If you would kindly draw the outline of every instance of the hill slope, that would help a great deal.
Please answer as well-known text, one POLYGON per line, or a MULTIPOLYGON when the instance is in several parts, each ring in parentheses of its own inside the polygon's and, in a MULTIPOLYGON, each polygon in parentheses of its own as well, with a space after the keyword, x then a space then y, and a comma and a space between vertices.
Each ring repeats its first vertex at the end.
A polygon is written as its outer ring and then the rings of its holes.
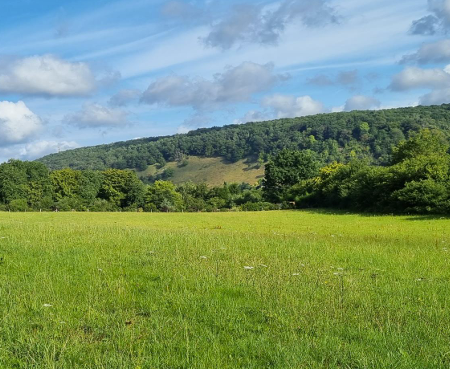
MULTIPOLYGON (((142 173, 151 165, 165 166, 167 162, 183 161, 185 157, 222 158, 222 163, 236 163, 244 158, 255 162, 258 157, 263 161, 269 155, 283 148, 298 149, 310 149, 318 153, 320 158, 324 163, 334 161, 345 162, 354 157, 361 158, 368 158, 372 163, 383 164, 387 163, 392 146, 409 136, 411 132, 426 128, 439 128, 450 137, 450 104, 440 106, 404 108, 374 111, 357 111, 345 113, 336 113, 296 118, 201 129, 181 135, 147 138, 72 150, 50 155, 39 159, 51 169, 60 169, 66 167, 81 169, 130 168, 142 173)), ((185 179, 190 168, 197 170, 194 166, 187 165, 184 171, 176 170, 185 173, 178 178, 179 182, 185 179)), ((224 172, 224 167, 216 167, 215 171, 224 172)))
POLYGON ((243 183, 256 184, 264 175, 264 166, 259 166, 244 160, 240 160, 234 163, 228 163, 220 158, 212 158, 191 156, 187 159, 187 163, 183 166, 179 166, 177 162, 170 162, 164 167, 158 170, 155 165, 151 165, 144 171, 137 172, 138 176, 144 180, 154 178, 158 175, 162 175, 168 169, 174 172, 169 178, 174 184, 180 184, 189 181, 196 183, 207 183, 213 186, 221 186, 224 182, 233 183, 243 183))

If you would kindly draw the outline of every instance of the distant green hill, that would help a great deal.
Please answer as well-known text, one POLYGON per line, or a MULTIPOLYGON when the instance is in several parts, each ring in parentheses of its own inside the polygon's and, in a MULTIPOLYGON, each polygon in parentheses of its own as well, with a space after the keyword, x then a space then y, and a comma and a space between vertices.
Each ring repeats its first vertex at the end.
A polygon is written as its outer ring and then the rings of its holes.
POLYGON ((147 138, 71 150, 46 156, 38 160, 52 169, 59 169, 67 167, 78 169, 104 169, 108 168, 133 169, 142 175, 157 174, 155 167, 164 168, 173 167, 173 177, 178 183, 188 179, 218 183, 228 178, 253 182, 261 175, 263 169, 249 169, 253 164, 244 164, 243 161, 256 163, 257 159, 262 163, 270 155, 284 148, 301 150, 308 149, 318 153, 320 160, 324 163, 335 161, 346 162, 353 158, 365 158, 375 164, 384 164, 388 162, 391 148, 414 132, 424 128, 437 128, 442 130, 446 136, 450 137, 450 105, 404 108, 374 111, 359 111, 340 113, 323 114, 305 117, 200 129, 181 135, 147 138), (206 158, 221 158, 214 160, 203 160, 206 158))

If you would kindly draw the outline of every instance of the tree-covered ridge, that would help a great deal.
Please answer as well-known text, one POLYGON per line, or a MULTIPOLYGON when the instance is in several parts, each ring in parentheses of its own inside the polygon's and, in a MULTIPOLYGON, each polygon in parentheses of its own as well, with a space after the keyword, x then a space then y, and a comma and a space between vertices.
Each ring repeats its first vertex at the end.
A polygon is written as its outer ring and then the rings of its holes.
POLYGON ((409 139, 401 142, 393 148, 389 163, 385 166, 370 165, 366 160, 353 159, 346 164, 336 162, 320 167, 319 155, 311 150, 300 151, 284 149, 271 157, 265 168, 265 178, 257 185, 232 183, 214 187, 187 182, 177 186, 169 181, 157 180, 150 185, 144 185, 133 170, 108 169, 101 171, 65 169, 49 171, 43 163, 14 160, 0 164, 0 210, 20 211, 41 210, 116 211, 176 211, 267 210, 294 207, 328 207, 380 212, 411 213, 433 213, 450 214, 450 157, 448 140, 440 130, 424 129, 410 135, 409 139))
POLYGON ((335 162, 347 162, 353 159, 368 159, 371 163, 384 165, 388 163, 392 147, 406 138, 410 137, 410 133, 426 128, 438 128, 449 138, 450 104, 438 106, 403 108, 374 111, 357 111, 342 113, 323 114, 312 116, 210 128, 193 131, 187 134, 134 140, 72 150, 46 156, 39 160, 51 169, 60 169, 68 167, 75 169, 90 169, 103 170, 108 168, 144 170, 148 165, 157 164, 164 165, 166 161, 176 161, 178 157, 185 155, 213 157, 222 157, 232 162, 245 158, 264 158, 283 149, 300 150, 308 149, 318 154, 319 160, 324 164, 335 162))

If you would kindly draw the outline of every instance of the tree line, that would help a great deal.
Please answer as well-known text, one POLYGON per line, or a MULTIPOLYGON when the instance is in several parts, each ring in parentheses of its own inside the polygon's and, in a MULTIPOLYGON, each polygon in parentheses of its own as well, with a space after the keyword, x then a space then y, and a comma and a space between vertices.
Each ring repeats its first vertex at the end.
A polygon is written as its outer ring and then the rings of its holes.
POLYGON ((7 211, 118 211, 213 211, 230 209, 241 210, 270 210, 278 207, 264 201, 262 187, 241 183, 225 184, 215 187, 210 187, 205 184, 185 183, 177 186, 169 181, 159 180, 150 185, 145 185, 139 179, 134 171, 128 170, 110 169, 102 171, 65 169, 50 171, 44 164, 37 162, 26 162, 18 160, 11 160, 0 165, 0 210, 7 211))
POLYGON ((393 149, 388 166, 372 166, 367 161, 355 159, 346 164, 335 162, 320 168, 313 152, 309 151, 302 152, 283 150, 267 164, 264 185, 266 200, 274 202, 290 201, 300 208, 338 208, 359 211, 389 213, 425 213, 450 214, 450 165, 449 144, 444 134, 438 130, 424 129, 403 141, 393 149))
POLYGON ((235 162, 244 158, 249 159, 267 161, 268 157, 283 149, 296 150, 310 150, 316 153, 321 162, 325 164, 336 162, 345 163, 355 159, 364 160, 376 165, 389 165, 391 148, 409 137, 411 132, 416 132, 425 128, 442 130, 449 138, 450 105, 404 108, 375 111, 360 111, 325 114, 305 117, 280 119, 269 121, 200 129, 182 135, 148 138, 72 150, 50 155, 39 160, 52 170, 67 168, 82 170, 128 169, 143 171, 150 165, 164 166, 166 162, 182 161, 183 156, 221 157, 230 162, 235 162))
POLYGON ((448 140, 442 131, 435 129, 424 129, 410 135, 409 139, 403 140, 393 148, 386 165, 374 165, 367 159, 352 158, 348 163, 333 162, 324 165, 319 154, 309 149, 300 151, 284 149, 271 157, 265 167, 265 177, 258 185, 240 184, 235 183, 212 187, 205 184, 185 183, 178 186, 169 181, 159 180, 147 186, 137 176, 134 170, 108 169, 104 171, 64 169, 50 171, 43 163, 12 160, 0 165, 0 210, 21 211, 33 210, 90 211, 174 211, 269 210, 284 208, 334 208, 387 213, 450 213, 450 157, 448 140))

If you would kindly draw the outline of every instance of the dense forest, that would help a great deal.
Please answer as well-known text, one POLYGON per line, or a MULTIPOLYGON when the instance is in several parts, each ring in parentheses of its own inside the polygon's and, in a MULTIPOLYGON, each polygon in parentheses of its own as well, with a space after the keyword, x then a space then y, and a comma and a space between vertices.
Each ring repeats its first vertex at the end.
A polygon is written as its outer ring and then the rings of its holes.
POLYGON ((336 162, 323 166, 320 160, 320 154, 310 150, 297 150, 283 149, 271 156, 265 167, 265 178, 255 186, 233 183, 215 187, 187 182, 177 186, 170 181, 158 180, 146 186, 133 170, 108 169, 103 171, 64 169, 50 171, 45 165, 39 162, 23 162, 15 159, 0 165, 0 210, 19 211, 37 210, 118 211, 172 211, 267 210, 287 208, 315 208, 324 207, 350 209, 360 211, 403 213, 431 213, 450 214, 450 165, 449 140, 441 130, 427 128, 411 133, 410 137, 393 147, 388 163, 384 166, 371 164, 368 159, 353 158, 347 163, 336 162))
POLYGON ((446 137, 450 137, 450 105, 404 108, 374 111, 360 111, 326 114, 304 117, 211 128, 199 129, 186 134, 162 137, 148 138, 72 150, 46 156, 38 160, 52 170, 57 169, 69 168, 81 170, 129 169, 145 170, 148 165, 158 164, 163 167, 167 161, 183 161, 186 156, 222 157, 231 163, 244 158, 249 158, 254 160, 267 161, 270 156, 284 149, 297 150, 310 150, 317 154, 317 160, 324 165, 334 162, 346 163, 354 159, 364 160, 373 165, 388 165, 392 148, 403 140, 409 138, 411 134, 425 128, 441 130, 446 137))
POLYGON ((284 208, 311 208, 326 207, 378 212, 450 214, 450 170, 449 139, 450 105, 328 114, 307 117, 197 130, 184 135, 136 140, 74 150, 48 156, 34 162, 10 161, 0 165, 0 210, 21 211, 39 210, 116 211, 177 211, 268 210, 284 208), (189 155, 223 157, 231 162, 246 157, 265 165, 265 177, 256 185, 229 183, 214 187, 203 183, 184 183, 176 185, 164 178, 157 178, 146 185, 138 178, 135 169, 144 169, 153 163, 163 168, 167 161, 176 161, 183 167, 189 155))

